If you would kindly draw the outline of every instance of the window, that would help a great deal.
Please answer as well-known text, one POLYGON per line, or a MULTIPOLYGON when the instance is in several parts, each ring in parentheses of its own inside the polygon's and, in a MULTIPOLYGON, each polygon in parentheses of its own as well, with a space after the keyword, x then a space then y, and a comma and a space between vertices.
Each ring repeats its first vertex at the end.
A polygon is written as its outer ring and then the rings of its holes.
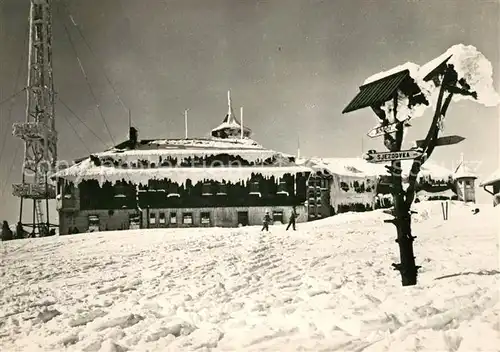
POLYGON ((183 224, 189 224, 187 225, 193 224, 193 218, 192 213, 183 213, 183 218, 182 220, 183 224))
POLYGON ((323 190, 327 190, 328 188, 328 180, 326 179, 322 179, 321 182, 320 188, 323 190))
POLYGON ((279 222, 283 223, 283 211, 273 211, 273 222, 279 222))
POLYGON ((150 213, 149 216, 149 223, 151 224, 155 224, 156 222, 156 214, 154 213, 150 213))
POLYGON ((348 190, 349 192, 349 186, 348 184, 344 182, 340 182, 340 187, 342 190, 347 192, 348 190))
POLYGON ((472 181, 470 180, 466 180, 465 182, 465 186, 468 187, 472 187, 472 181))
POLYGON ((65 199, 70 199, 72 198, 73 190, 73 184, 71 183, 66 183, 64 186, 63 194, 65 199))
POLYGON ((168 188, 167 197, 180 197, 179 191, 178 189, 178 185, 175 183, 169 183, 168 188))
POLYGON ((210 213, 208 212, 201 212, 201 224, 205 225, 209 225, 211 221, 210 217, 210 213))
POLYGON ((288 196, 289 194, 287 190, 287 185, 286 180, 282 179, 281 178, 278 185, 278 189, 277 194, 281 195, 285 195, 288 196))
POLYGON ((260 187, 260 182, 258 181, 251 181, 249 185, 249 194, 252 195, 256 195, 260 197, 261 196, 260 187))
POLYGON ((227 195, 227 184, 223 183, 219 183, 218 186, 217 196, 218 195, 227 195))
POLYGON ((311 188, 315 188, 317 184, 317 179, 315 178, 310 178, 308 181, 308 186, 311 188))
POLYGON ((177 213, 175 212, 171 212, 170 215, 170 224, 177 224, 177 213))
POLYGON ((166 219, 165 214, 164 212, 160 212, 159 215, 159 224, 164 224, 166 223, 166 219))
POLYGON ((141 224, 140 215, 138 214, 130 214, 129 217, 129 229, 140 229, 140 222, 141 224))
POLYGON ((89 227, 88 228, 89 232, 92 232, 99 231, 100 223, 99 216, 97 215, 89 215, 88 218, 89 227))
POLYGON ((202 186, 202 196, 211 196, 212 194, 212 183, 210 182, 204 182, 202 186))

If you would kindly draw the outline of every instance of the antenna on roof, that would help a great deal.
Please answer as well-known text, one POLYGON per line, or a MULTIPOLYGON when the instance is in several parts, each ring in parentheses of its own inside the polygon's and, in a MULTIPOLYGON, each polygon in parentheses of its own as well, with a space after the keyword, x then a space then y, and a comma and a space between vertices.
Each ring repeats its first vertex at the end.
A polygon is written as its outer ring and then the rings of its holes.
POLYGON ((297 159, 301 158, 300 157, 300 137, 298 134, 297 139, 297 159))
MULTIPOLYGON (((228 116, 231 117, 232 115, 232 104, 230 91, 229 89, 227 93, 228 105, 228 116)), ((229 122, 229 119, 228 120, 229 122)))
POLYGON ((455 173, 457 173, 461 166, 463 168, 465 167, 464 162, 464 153, 461 153, 460 162, 457 168, 455 169, 455 173))
POLYGON ((241 117, 240 115, 241 121, 241 134, 240 138, 243 139, 244 139, 244 135, 243 118, 243 107, 240 107, 240 113, 241 117))
POLYGON ((128 124, 129 130, 132 126, 132 124, 131 111, 132 110, 128 109, 128 124))
POLYGON ((190 109, 185 109, 184 113, 185 121, 185 139, 189 138, 188 137, 188 110, 190 109))

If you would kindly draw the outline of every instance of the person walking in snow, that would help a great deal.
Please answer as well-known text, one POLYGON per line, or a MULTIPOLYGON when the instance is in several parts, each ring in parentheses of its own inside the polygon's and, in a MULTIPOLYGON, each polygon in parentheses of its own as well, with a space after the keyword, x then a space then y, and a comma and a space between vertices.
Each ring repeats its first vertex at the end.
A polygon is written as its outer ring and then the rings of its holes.
POLYGON ((265 231, 269 231, 269 225, 271 221, 271 218, 268 211, 266 211, 263 221, 263 227, 261 231, 261 232, 265 230, 265 231))
POLYGON ((22 223, 19 221, 16 226, 16 236, 14 236, 18 239, 22 239, 26 237, 27 233, 23 228, 22 223))
POLYGON ((288 225, 286 228, 286 231, 288 231, 291 225, 294 231, 297 229, 296 228, 296 219, 298 215, 297 211, 296 213, 296 208, 294 205, 292 208, 292 212, 291 212, 289 220, 288 225))
POLYGON ((9 226, 9 225, 7 221, 3 221, 1 236, 1 240, 4 241, 8 241, 13 239, 13 233, 9 226))

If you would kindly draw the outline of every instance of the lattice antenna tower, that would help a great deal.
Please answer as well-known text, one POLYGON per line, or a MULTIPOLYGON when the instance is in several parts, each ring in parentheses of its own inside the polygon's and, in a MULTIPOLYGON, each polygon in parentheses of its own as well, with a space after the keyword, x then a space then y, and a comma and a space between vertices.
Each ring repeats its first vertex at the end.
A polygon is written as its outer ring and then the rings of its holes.
POLYGON ((30 0, 29 29, 29 48, 27 91, 26 122, 13 124, 13 135, 22 139, 25 145, 22 172, 22 183, 13 185, 13 194, 20 198, 20 210, 19 221, 25 226, 32 228, 32 234, 46 235, 50 226, 49 220, 49 199, 56 199, 56 188, 50 183, 48 177, 50 171, 55 169, 57 158, 57 133, 55 127, 55 120, 52 54, 52 0, 30 0), (32 200, 32 223, 22 223, 24 200, 32 200))

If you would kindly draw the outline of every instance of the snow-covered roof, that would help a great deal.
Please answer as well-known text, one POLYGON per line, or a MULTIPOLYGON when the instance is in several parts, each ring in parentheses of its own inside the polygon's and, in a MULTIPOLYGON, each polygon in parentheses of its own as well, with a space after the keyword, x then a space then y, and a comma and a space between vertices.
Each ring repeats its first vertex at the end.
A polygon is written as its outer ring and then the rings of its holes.
POLYGON ((90 156, 81 160, 75 164, 54 174, 51 178, 63 178, 71 180, 77 183, 87 179, 115 182, 123 179, 137 183, 145 183, 149 179, 167 178, 178 183, 182 183, 189 179, 195 183, 201 180, 210 179, 217 181, 239 182, 248 180, 253 173, 259 173, 267 177, 274 176, 278 178, 287 173, 310 172, 310 168, 296 165, 293 161, 293 156, 265 148, 249 138, 239 139, 232 139, 209 138, 207 139, 164 139, 143 141, 139 142, 135 149, 115 148, 91 155, 101 160, 101 166, 96 166, 90 156), (247 161, 257 165, 251 166, 233 165, 226 167, 219 165, 208 165, 204 167, 194 165, 191 167, 179 164, 166 166, 160 163, 160 158, 170 158, 182 161, 189 158, 215 156, 215 155, 226 154, 238 156, 247 161), (259 162, 271 158, 275 159, 275 165, 259 165, 259 162), (118 162, 118 165, 111 165, 106 162, 108 158, 118 162), (147 165, 141 164, 140 161, 148 161, 147 165), (127 163, 127 167, 122 166, 127 163))
MULTIPOLYGON (((470 91, 477 92, 477 100, 471 96, 456 94, 452 97, 454 101, 465 100, 472 100, 485 106, 495 106, 499 104, 500 98, 493 85, 492 63, 480 52, 472 45, 457 44, 449 48, 446 52, 425 64, 421 66, 411 62, 400 65, 388 70, 373 75, 365 80, 364 85, 383 79, 396 73, 408 70, 411 77, 418 86, 419 90, 430 104, 427 105, 422 102, 416 104, 412 103, 408 96, 402 93, 398 94, 397 111, 397 119, 401 121, 407 118, 421 117, 430 106, 436 106, 436 103, 440 86, 439 80, 434 81, 432 76, 438 74, 436 69, 445 63, 453 66, 459 80, 464 79, 466 83, 470 86, 470 91), (433 75, 429 75, 432 71, 433 75)), ((381 107, 390 122, 394 122, 393 113, 394 108, 393 100, 389 98, 381 107)))
POLYGON ((240 139, 227 139, 215 138, 195 139, 165 139, 141 141, 134 150, 128 147, 116 148, 93 154, 95 156, 102 160, 112 159, 120 163, 136 163, 144 160, 149 162, 159 164, 160 160, 171 159, 175 159, 180 162, 197 157, 208 157, 223 154, 238 156, 251 163, 256 163, 271 158, 289 158, 294 156, 264 148, 256 142, 248 138, 240 139))
POLYGON ((307 173, 311 171, 309 168, 301 166, 265 166, 243 167, 173 167, 138 169, 127 169, 101 166, 97 167, 88 158, 80 163, 57 173, 54 177, 61 177, 72 181, 77 184, 85 180, 97 180, 101 185, 107 181, 113 183, 123 180, 131 182, 135 184, 147 184, 149 179, 168 179, 180 185, 184 184, 189 179, 193 183, 201 182, 205 180, 212 180, 220 182, 227 182, 236 183, 241 182, 245 183, 251 178, 252 174, 259 174, 266 178, 275 177, 277 180, 287 174, 307 173))
POLYGON ((121 152, 110 151, 94 154, 102 159, 109 157, 115 159, 119 159, 124 162, 133 162, 139 160, 146 160, 157 163, 159 162, 159 157, 166 158, 171 158, 179 160, 184 160, 195 157, 205 157, 222 154, 235 155, 239 156, 243 159, 253 163, 277 156, 282 154, 272 150, 262 149, 249 149, 251 148, 238 149, 234 148, 226 149, 206 148, 208 149, 165 149, 143 150, 129 150, 121 152))
MULTIPOLYGON (((384 167, 391 163, 381 163, 377 164, 368 162, 362 158, 312 158, 310 159, 300 159, 298 163, 309 166, 314 170, 323 170, 336 175, 362 178, 367 177, 382 176, 389 175, 389 171, 384 167)), ((429 160, 422 165, 418 178, 428 177, 434 180, 448 180, 452 176, 453 172, 429 160)), ((412 160, 404 160, 401 162, 403 170, 403 177, 407 177, 409 173, 412 164, 412 160)))
POLYGON ((177 150, 189 148, 204 149, 264 149, 264 147, 255 141, 249 138, 237 139, 226 139, 213 137, 211 138, 200 138, 178 139, 158 139, 141 142, 140 149, 144 149, 148 147, 156 149, 160 148, 165 149, 177 149, 177 150))
POLYGON ((466 164, 465 162, 461 162, 460 166, 457 169, 453 175, 454 179, 469 178, 477 178, 477 177, 470 169, 466 164))
POLYGON ((367 78, 363 83, 363 85, 365 85, 381 79, 385 78, 394 74, 402 71, 407 70, 410 72, 410 76, 415 77, 420 67, 416 64, 411 62, 407 62, 407 63, 400 65, 394 67, 386 71, 383 71, 375 74, 367 78))
POLYGON ((436 192, 430 192, 423 190, 418 191, 416 196, 421 200, 427 200, 428 198, 435 197, 441 197, 452 198, 456 196, 456 193, 454 192, 450 189, 447 189, 442 191, 436 192))
POLYGON ((387 173, 387 171, 382 164, 374 164, 366 162, 363 158, 311 158, 304 164, 310 166, 313 170, 324 171, 338 175, 356 177, 367 177, 383 175, 387 173))
MULTIPOLYGON (((227 122, 225 121, 220 124, 220 125, 213 129, 212 128, 212 132, 221 130, 226 129, 231 129, 240 130, 242 125, 241 124, 240 122, 233 118, 231 121, 227 122)), ((247 127, 243 126, 243 130, 246 132, 251 132, 251 130, 247 127)))
POLYGON ((243 130, 245 136, 250 136, 251 130, 243 125, 242 122, 238 121, 233 111, 231 98, 230 91, 228 91, 228 111, 222 123, 211 131, 212 133, 215 132, 227 129, 237 131, 243 130))
POLYGON ((494 172, 483 180, 482 181, 479 186, 481 187, 493 185, 493 184, 498 183, 500 182, 500 168, 494 172))

